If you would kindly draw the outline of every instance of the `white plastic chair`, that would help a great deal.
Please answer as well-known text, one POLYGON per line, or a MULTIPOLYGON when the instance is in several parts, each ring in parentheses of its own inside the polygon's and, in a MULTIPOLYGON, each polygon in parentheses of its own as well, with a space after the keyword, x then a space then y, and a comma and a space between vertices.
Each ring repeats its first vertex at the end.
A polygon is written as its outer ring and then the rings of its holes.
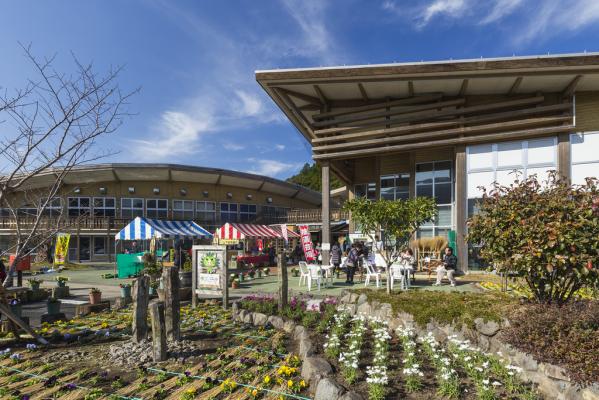
POLYGON ((393 289, 395 280, 400 280, 400 290, 407 290, 409 287, 409 272, 405 269, 398 265, 392 265, 391 267, 390 287, 392 291, 393 289))
POLYGON ((299 284, 300 288, 302 284, 305 281, 307 285, 310 278, 310 272, 306 262, 304 261, 300 261, 299 263, 300 275, 299 284))
POLYGON ((322 277, 321 268, 319 265, 313 264, 309 266, 308 265, 309 277, 307 281, 308 283, 308 291, 311 291, 312 283, 314 279, 317 283, 318 287, 318 291, 320 291, 321 287, 322 277))
POLYGON ((368 286, 370 282, 371 277, 374 277, 376 281, 376 287, 379 288, 380 286, 381 275, 380 272, 377 272, 374 266, 369 263, 366 263, 366 272, 367 272, 365 280, 365 286, 368 286))

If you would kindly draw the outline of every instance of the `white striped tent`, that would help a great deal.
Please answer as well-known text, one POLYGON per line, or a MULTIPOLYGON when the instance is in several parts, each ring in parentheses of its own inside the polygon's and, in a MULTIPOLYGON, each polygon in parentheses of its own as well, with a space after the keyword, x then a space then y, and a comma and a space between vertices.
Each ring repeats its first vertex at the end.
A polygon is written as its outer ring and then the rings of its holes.
POLYGON ((140 217, 136 217, 115 236, 115 240, 142 240, 154 238, 172 239, 195 238, 212 238, 212 234, 193 221, 181 221, 159 220, 140 217))

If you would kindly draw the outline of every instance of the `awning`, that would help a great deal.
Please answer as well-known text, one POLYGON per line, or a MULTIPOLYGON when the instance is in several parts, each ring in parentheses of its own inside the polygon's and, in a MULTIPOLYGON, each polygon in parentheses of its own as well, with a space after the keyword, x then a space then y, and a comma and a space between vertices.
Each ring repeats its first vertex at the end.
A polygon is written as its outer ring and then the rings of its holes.
MULTIPOLYGON (((302 237, 298 233, 293 231, 288 228, 287 229, 287 237, 290 238, 298 238, 302 237)), ((282 232, 281 225, 270 225, 270 229, 271 228, 280 236, 278 237, 283 237, 282 234, 282 232)))
POLYGON ((278 233, 270 227, 265 225, 245 224, 227 223, 215 231, 218 239, 231 240, 239 240, 251 238, 281 238, 280 234, 278 233))
POLYGON ((152 237, 168 239, 212 237, 213 235, 199 225, 192 221, 179 221, 159 220, 137 217, 115 235, 115 240, 140 240, 151 239, 152 237))

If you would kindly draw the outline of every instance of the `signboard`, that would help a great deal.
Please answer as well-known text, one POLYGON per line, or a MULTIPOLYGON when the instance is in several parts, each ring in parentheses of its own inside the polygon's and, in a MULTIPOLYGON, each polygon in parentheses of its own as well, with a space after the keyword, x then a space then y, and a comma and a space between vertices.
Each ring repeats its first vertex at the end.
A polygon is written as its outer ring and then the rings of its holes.
POLYGON ((224 278, 226 273, 226 246, 202 245, 198 246, 193 246, 193 262, 195 275, 194 280, 194 289, 196 294, 223 295, 223 290, 226 283, 224 278))
POLYGON ((67 259, 68 255, 69 244, 70 238, 70 233, 58 233, 56 237, 55 252, 54 261, 54 265, 64 265, 67 259))
POLYGON ((300 229, 301 241, 305 256, 306 261, 310 262, 315 260, 315 256, 314 247, 311 238, 310 232, 307 225, 300 225, 299 228, 300 229))
POLYGON ((331 246, 330 243, 322 243, 321 246, 322 250, 325 251, 330 251, 331 246))

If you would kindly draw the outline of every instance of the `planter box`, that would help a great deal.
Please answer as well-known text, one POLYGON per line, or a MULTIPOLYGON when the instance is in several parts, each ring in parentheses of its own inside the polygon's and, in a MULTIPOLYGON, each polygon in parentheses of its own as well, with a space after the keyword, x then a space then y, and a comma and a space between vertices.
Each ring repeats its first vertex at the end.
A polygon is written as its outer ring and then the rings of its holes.
POLYGON ((75 315, 86 315, 93 312, 94 313, 110 309, 110 301, 103 301, 97 304, 87 304, 77 305, 75 311, 75 315))

